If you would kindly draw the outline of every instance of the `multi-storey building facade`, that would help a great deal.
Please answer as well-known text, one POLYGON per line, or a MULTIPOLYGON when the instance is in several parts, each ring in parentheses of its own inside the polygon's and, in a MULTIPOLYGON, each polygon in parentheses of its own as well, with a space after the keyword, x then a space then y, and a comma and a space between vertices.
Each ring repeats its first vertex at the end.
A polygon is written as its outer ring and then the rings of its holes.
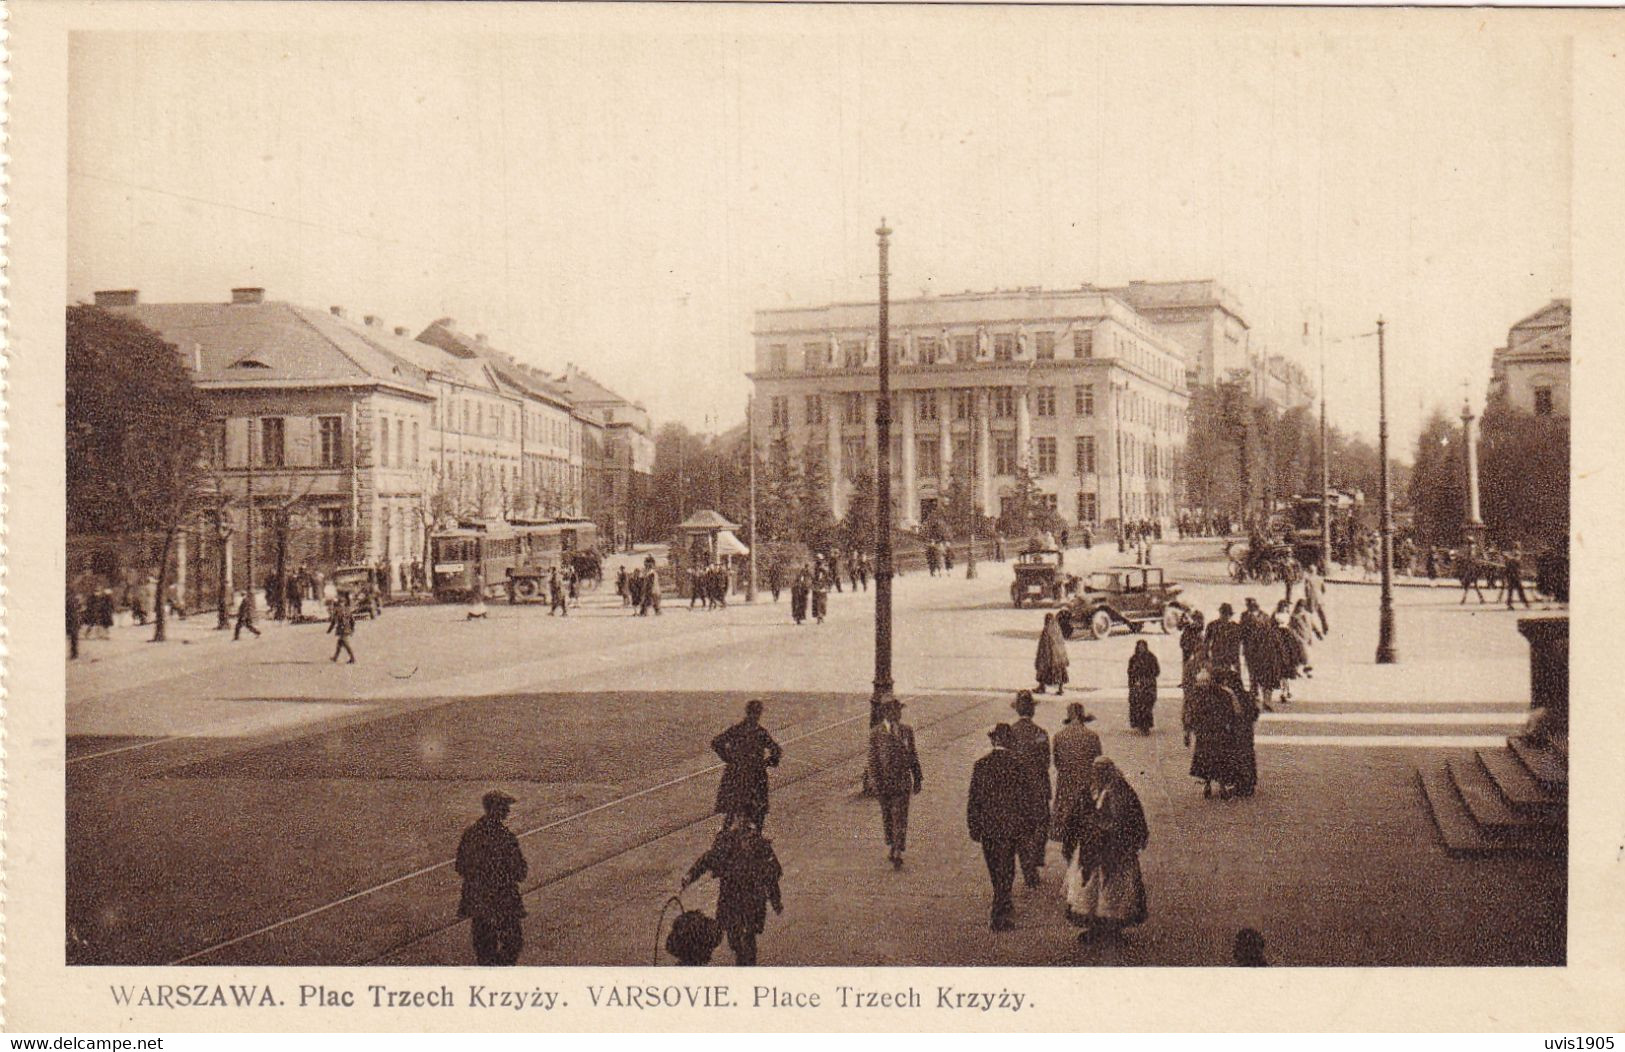
POLYGON ((655 446, 650 415, 642 404, 625 399, 571 362, 555 384, 590 426, 584 433, 594 448, 586 460, 592 467, 584 484, 585 514, 594 519, 618 548, 629 546, 634 539, 649 539, 653 528, 647 520, 647 498, 654 468, 655 446))
POLYGON ((1570 416, 1571 303, 1568 299, 1556 299, 1511 327, 1506 345, 1493 351, 1490 398, 1503 398, 1516 408, 1538 415, 1570 416))
MULTIPOLYGON (((1056 291, 1033 289, 905 299, 890 303, 893 403, 892 489, 905 528, 928 522, 945 500, 952 479, 975 479, 973 494, 985 514, 996 515, 1015 494, 1019 471, 1025 464, 1048 503, 1067 521, 1115 525, 1120 519, 1163 518, 1175 513, 1187 415, 1187 351, 1111 291, 1087 288, 1056 291)), ((832 508, 843 515, 856 477, 871 469, 876 446, 877 308, 872 302, 757 311, 755 326, 755 435, 787 438, 797 451, 813 446, 829 468, 832 508)))
MULTIPOLYGON (((266 299, 262 288, 238 288, 229 302, 142 304, 137 290, 97 292, 96 305, 133 317, 176 346, 193 379, 217 413, 211 452, 211 474, 221 508, 246 510, 251 520, 257 571, 268 567, 274 537, 293 538, 289 559, 329 567, 345 563, 389 564, 398 581, 401 568, 424 557, 428 532, 450 519, 544 518, 587 514, 589 484, 600 489, 611 459, 603 406, 571 404, 562 383, 490 346, 482 335, 461 334, 450 319, 438 319, 416 337, 373 316, 353 321, 340 306, 323 311, 266 299)), ((241 588, 250 527, 239 522, 223 547, 212 529, 183 540, 181 581, 203 582, 224 550, 228 578, 241 588)), ((597 401, 620 398, 600 388, 597 401)))

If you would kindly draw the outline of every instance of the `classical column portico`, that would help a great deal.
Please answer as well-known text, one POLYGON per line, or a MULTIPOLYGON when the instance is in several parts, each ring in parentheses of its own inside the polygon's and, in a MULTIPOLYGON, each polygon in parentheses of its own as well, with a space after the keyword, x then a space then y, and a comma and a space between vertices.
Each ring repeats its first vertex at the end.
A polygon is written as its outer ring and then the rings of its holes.
POLYGON ((1030 469, 1032 465, 1031 452, 1032 441, 1029 399, 1031 391, 1029 387, 1017 388, 1016 407, 1016 424, 1017 464, 1030 469))
POLYGON ((938 407, 938 418, 940 439, 939 462, 937 470, 938 498, 946 497, 952 476, 953 456, 953 440, 951 428, 951 391, 948 403, 938 407))
POLYGON ((826 415, 827 435, 827 453, 826 460, 829 476, 831 511, 837 520, 845 513, 842 504, 842 455, 839 407, 832 402, 826 415))
POLYGON ((990 401, 990 390, 981 387, 978 391, 977 406, 977 455, 979 465, 981 488, 980 498, 982 515, 989 515, 993 506, 994 474, 991 458, 990 401))
POLYGON ((897 391, 894 401, 897 417, 901 423, 900 451, 901 455, 900 473, 902 485, 899 516, 901 522, 915 522, 918 518, 915 435, 914 424, 914 402, 913 391, 897 391))

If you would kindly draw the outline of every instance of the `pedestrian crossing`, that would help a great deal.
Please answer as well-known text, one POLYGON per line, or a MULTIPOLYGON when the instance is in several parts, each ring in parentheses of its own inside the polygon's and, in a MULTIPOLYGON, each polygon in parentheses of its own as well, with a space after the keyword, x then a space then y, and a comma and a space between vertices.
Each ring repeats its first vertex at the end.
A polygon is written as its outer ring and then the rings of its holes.
POLYGON ((1482 748, 1504 744, 1507 736, 1517 731, 1527 718, 1528 704, 1507 701, 1457 702, 1429 701, 1372 701, 1368 702, 1307 702, 1277 703, 1275 712, 1263 712, 1255 731, 1257 746, 1282 746, 1368 748, 1482 748))

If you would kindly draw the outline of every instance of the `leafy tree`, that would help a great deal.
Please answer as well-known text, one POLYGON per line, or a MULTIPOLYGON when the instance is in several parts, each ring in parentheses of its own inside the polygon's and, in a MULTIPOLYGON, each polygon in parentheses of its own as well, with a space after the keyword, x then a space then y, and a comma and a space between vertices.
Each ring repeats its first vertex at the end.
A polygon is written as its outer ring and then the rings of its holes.
POLYGON ((1490 537, 1504 546, 1516 542, 1535 547, 1542 544, 1566 546, 1570 523, 1570 425, 1567 417, 1530 415, 1499 399, 1491 401, 1483 413, 1480 447, 1480 477, 1482 512, 1490 537))
POLYGON ((66 485, 69 532, 158 536, 154 554, 157 565, 154 642, 165 640, 170 554, 180 529, 208 502, 203 461, 208 413, 173 345, 135 320, 91 306, 75 305, 66 310, 66 485))
POLYGON ((1466 487, 1464 455, 1459 425, 1451 421, 1441 409, 1435 409, 1426 422, 1418 438, 1416 452, 1408 486, 1408 502, 1414 513, 1415 540, 1423 546, 1453 546, 1461 540, 1465 514, 1466 487))

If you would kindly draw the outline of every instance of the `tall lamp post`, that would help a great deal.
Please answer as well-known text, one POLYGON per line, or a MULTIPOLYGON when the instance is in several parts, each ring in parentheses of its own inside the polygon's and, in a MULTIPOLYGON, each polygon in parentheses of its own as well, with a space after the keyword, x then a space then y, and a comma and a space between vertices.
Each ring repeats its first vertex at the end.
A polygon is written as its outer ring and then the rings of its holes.
POLYGON ((1324 319, 1322 314, 1319 327, 1320 409, 1319 430, 1320 434, 1321 468, 1320 474, 1321 540, 1319 572, 1324 576, 1329 572, 1331 553, 1331 521, 1329 473, 1329 445, 1328 440, 1325 357, 1324 319))
POLYGON ((754 400, 753 395, 747 400, 748 477, 749 499, 748 541, 749 550, 746 601, 752 603, 756 601, 758 581, 757 541, 756 462, 756 447, 754 437, 754 400))
POLYGON ((890 466, 890 432, 891 428, 889 326, 889 274, 888 259, 890 231, 883 217, 877 230, 879 261, 879 358, 876 418, 877 429, 875 534, 875 647, 874 690, 871 700, 871 725, 878 723, 883 704, 893 698, 892 652, 892 556, 890 466))
POLYGON ((1395 631, 1392 586, 1393 529, 1386 396, 1385 322, 1379 318, 1377 322, 1379 386, 1380 529, 1381 593, 1379 619, 1379 638, 1375 658, 1376 664, 1391 664, 1397 661, 1394 641, 1395 631))

